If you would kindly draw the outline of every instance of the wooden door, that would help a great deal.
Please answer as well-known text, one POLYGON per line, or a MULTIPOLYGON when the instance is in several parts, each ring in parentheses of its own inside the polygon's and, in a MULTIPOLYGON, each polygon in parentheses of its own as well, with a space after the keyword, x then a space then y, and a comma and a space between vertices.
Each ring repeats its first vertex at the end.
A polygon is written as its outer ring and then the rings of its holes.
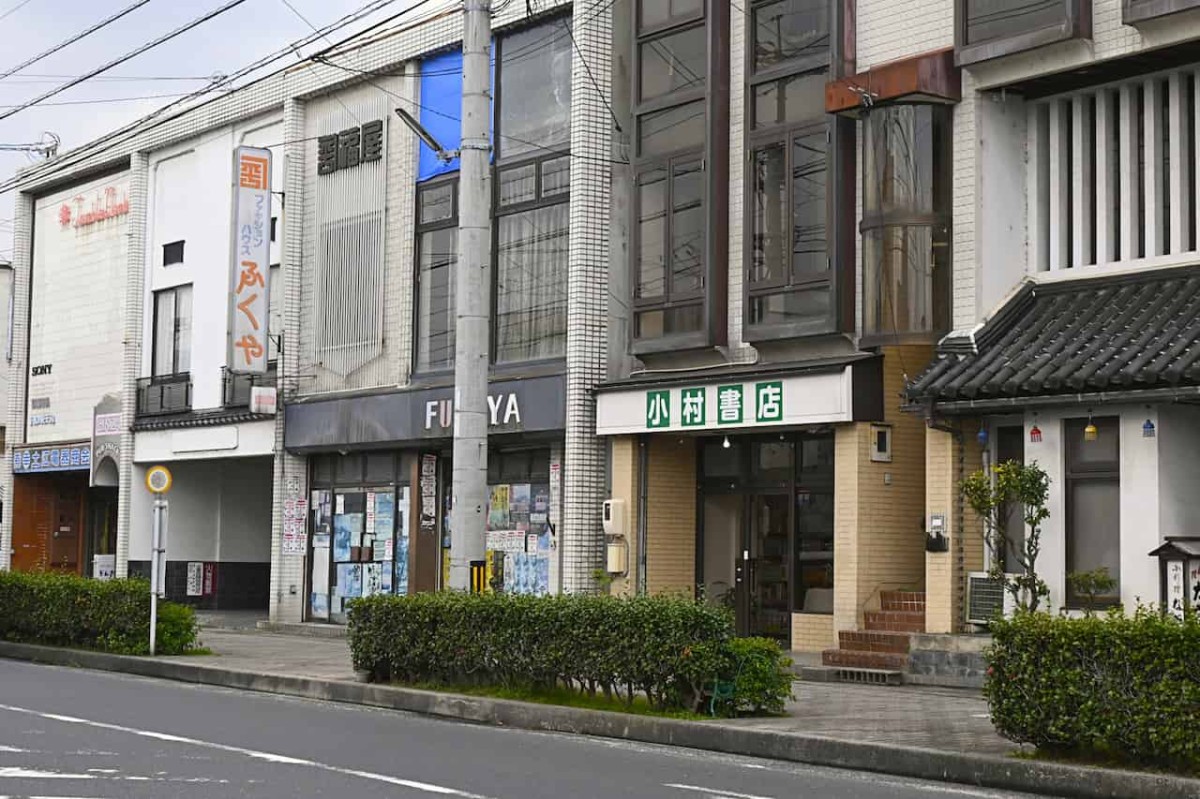
POLYGON ((47 560, 47 539, 44 533, 49 530, 52 508, 45 502, 44 491, 45 478, 31 475, 17 475, 13 482, 13 515, 12 568, 16 571, 33 571, 43 567, 47 560))

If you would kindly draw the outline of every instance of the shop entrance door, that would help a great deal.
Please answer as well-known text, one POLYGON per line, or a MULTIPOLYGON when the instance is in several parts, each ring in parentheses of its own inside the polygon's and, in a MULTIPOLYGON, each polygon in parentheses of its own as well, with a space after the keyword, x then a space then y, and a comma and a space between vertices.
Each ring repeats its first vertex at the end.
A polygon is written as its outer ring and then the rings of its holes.
POLYGON ((755 493, 746 495, 746 511, 741 556, 738 566, 737 585, 738 626, 740 634, 775 638, 787 645, 790 635, 789 544, 791 525, 789 495, 785 493, 755 493))

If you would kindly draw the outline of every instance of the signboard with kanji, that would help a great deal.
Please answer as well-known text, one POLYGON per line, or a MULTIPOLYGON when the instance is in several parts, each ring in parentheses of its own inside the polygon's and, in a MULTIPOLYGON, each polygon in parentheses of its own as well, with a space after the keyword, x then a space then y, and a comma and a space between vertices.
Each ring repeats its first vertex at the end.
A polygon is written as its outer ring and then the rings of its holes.
POLYGON ((775 377, 771 376, 732 381, 688 384, 675 379, 672 385, 655 385, 602 392, 597 396, 597 434, 604 435, 668 432, 733 431, 739 428, 773 427, 853 421, 852 374, 850 368, 839 371, 775 377))
POLYGON ((233 232, 231 267, 231 300, 227 364, 230 372, 260 374, 267 372, 268 356, 268 316, 269 308, 271 193, 271 152, 265 148, 239 147, 235 152, 234 167, 233 232))

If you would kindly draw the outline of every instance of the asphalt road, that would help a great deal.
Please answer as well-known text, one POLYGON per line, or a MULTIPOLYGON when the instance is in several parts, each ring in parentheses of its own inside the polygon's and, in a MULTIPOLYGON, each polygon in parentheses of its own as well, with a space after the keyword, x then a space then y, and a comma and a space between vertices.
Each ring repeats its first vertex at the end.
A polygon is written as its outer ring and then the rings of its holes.
POLYGON ((173 799, 339 797, 490 799, 834 799, 1014 798, 1021 795, 680 749, 471 725, 381 710, 0 660, 0 798, 173 799))

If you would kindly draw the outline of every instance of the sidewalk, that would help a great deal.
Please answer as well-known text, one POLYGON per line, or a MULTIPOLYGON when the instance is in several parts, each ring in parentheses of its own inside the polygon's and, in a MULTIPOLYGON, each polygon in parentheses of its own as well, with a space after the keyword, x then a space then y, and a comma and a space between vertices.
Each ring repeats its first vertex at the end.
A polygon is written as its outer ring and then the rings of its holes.
MULTIPOLYGON (((915 687, 882 687, 832 683, 796 682, 787 717, 727 720, 718 723, 751 729, 812 735, 857 742, 872 742, 980 754, 1006 755, 1018 747, 993 732, 985 702, 977 691, 915 687)), ((167 661, 273 675, 347 681, 355 680, 346 640, 208 629, 201 632, 201 642, 215 653, 212 657, 162 658, 167 661)))

